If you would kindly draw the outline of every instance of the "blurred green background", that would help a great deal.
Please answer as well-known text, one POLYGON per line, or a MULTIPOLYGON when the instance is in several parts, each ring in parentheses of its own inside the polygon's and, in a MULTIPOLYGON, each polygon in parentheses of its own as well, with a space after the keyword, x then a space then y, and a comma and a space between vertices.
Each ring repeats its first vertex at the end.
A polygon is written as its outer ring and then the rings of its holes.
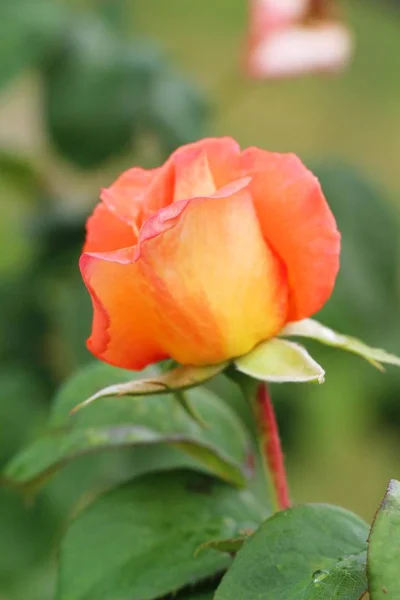
MULTIPOLYGON (((43 429, 53 391, 71 372, 92 359, 84 346, 91 320, 90 303, 77 269, 86 216, 97 201, 99 187, 108 185, 125 168, 134 164, 149 166, 159 163, 177 146, 206 135, 232 135, 244 146, 255 145, 277 151, 295 151, 318 174, 343 234, 342 268, 334 295, 319 317, 324 323, 400 354, 399 257, 400 57, 400 12, 397 3, 353 0, 343 3, 344 14, 355 34, 356 52, 351 65, 343 74, 273 82, 254 82, 244 77, 242 68, 247 28, 246 0, 142 0, 0 0, 0 455, 2 464, 43 429)), ((311 351, 327 370, 326 385, 273 387, 285 445, 293 498, 297 501, 319 501, 342 504, 371 520, 389 478, 400 478, 400 376, 393 369, 383 376, 356 357, 310 345, 311 351)), ((0 600, 43 600, 51 598, 57 542, 74 501, 88 488, 89 461, 82 459, 56 477, 33 503, 8 489, 0 489, 0 600)), ((231 396, 232 390, 222 382, 219 389, 231 396)), ((238 407, 238 398, 228 398, 238 407)))

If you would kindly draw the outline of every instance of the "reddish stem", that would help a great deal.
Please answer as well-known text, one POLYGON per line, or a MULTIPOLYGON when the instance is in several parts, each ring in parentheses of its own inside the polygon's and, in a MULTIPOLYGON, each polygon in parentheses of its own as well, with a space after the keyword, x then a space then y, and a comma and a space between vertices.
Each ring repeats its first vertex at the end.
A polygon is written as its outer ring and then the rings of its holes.
POLYGON ((258 386, 257 393, 257 423, 260 434, 260 443, 262 455, 269 473, 274 491, 276 503, 278 510, 283 510, 290 507, 290 502, 288 484, 280 438, 274 408, 266 384, 262 383, 258 386))

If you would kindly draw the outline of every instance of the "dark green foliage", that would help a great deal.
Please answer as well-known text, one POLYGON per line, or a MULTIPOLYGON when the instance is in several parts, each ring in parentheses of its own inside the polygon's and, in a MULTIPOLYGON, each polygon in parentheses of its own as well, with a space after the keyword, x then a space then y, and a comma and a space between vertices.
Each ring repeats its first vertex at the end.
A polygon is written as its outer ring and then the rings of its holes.
POLYGON ((231 561, 229 556, 208 549, 199 557, 194 556, 197 547, 208 539, 234 535, 249 527, 253 527, 259 522, 261 515, 256 503, 247 492, 238 492, 230 487, 203 476, 188 472, 149 475, 115 490, 100 498, 83 512, 71 525, 62 544, 57 600, 132 600, 150 600, 211 577, 227 568, 231 561))
POLYGON ((83 168, 93 168, 113 156, 127 152, 130 148, 149 96, 149 90, 152 80, 162 68, 162 62, 158 53, 149 45, 137 43, 127 44, 111 32, 102 21, 90 20, 74 23, 61 42, 60 46, 44 72, 45 116, 50 135, 58 150, 68 159, 83 168))
POLYGON ((277 600, 281 598, 287 600, 357 600, 366 589, 365 556, 368 527, 363 521, 354 515, 340 508, 327 505, 301 505, 269 517, 247 541, 238 553, 233 565, 222 581, 214 600, 277 600))
POLYGON ((371 600, 395 600, 400 597, 400 580, 399 575, 400 553, 400 485, 398 481, 392 480, 389 485, 384 498, 374 520, 369 538, 368 561, 368 575, 371 600))
MULTIPOLYGON (((168 445, 173 449, 179 449, 192 457, 194 466, 216 474, 220 477, 236 485, 242 486, 246 484, 245 469, 249 444, 245 431, 239 420, 229 408, 212 392, 198 387, 186 393, 205 423, 203 427, 193 421, 172 395, 131 398, 108 397, 80 411, 73 417, 69 417, 69 411, 86 395, 102 387, 102 382, 128 381, 141 375, 100 364, 95 364, 88 367, 69 381, 56 398, 51 421, 52 428, 15 457, 7 467, 3 475, 14 485, 31 486, 40 482, 70 461, 83 455, 118 448, 168 445)), ((139 462, 132 462, 136 472, 140 473, 145 463, 141 454, 139 462)), ((160 447, 164 468, 168 449, 160 447)), ((176 451, 169 454, 173 465, 176 451)))

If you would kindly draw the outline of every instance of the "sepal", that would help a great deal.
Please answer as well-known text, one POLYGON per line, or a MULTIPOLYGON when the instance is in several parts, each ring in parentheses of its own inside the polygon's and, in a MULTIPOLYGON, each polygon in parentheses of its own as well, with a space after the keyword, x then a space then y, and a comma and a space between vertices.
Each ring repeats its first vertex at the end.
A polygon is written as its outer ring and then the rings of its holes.
POLYGON ((365 359, 378 369, 384 372, 384 368, 381 363, 385 363, 400 366, 400 358, 382 349, 371 347, 356 338, 341 334, 312 319, 306 319, 301 321, 289 323, 282 329, 279 335, 285 337, 297 336, 311 338, 324 344, 342 349, 358 355, 365 359))
POLYGON ((280 383, 289 382, 314 382, 323 383, 325 373, 321 366, 315 361, 303 347, 295 343, 277 338, 273 338, 260 344, 247 354, 238 358, 234 362, 237 370, 255 379, 264 381, 280 383))

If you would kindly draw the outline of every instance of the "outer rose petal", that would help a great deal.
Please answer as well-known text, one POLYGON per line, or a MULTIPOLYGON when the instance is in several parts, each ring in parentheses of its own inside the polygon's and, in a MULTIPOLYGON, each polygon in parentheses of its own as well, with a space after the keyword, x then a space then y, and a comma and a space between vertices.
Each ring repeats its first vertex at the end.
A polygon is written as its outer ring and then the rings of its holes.
POLYGON ((182 147, 175 151, 163 166, 149 170, 136 167, 126 171, 109 187, 102 190, 101 198, 109 211, 128 224, 137 233, 144 222, 159 210, 178 200, 210 195, 216 190, 237 177, 237 169, 240 150, 239 145, 231 138, 209 138, 182 147))
POLYGON ((121 219, 132 226, 137 232, 145 220, 155 212, 171 203, 173 199, 174 171, 171 163, 167 161, 163 166, 149 170, 135 167, 125 172, 108 188, 102 190, 101 198, 108 208, 121 219))
POLYGON ((302 163, 296 155, 271 153, 255 148, 249 148, 242 153, 242 173, 252 177, 251 191, 263 234, 270 245, 287 267, 289 287, 289 300, 288 321, 298 320, 308 317, 320 309, 331 295, 339 267, 340 237, 335 220, 325 199, 317 179, 302 163))
POLYGON ((150 223, 145 226, 139 249, 134 256, 126 250, 111 256, 97 256, 83 255, 82 270, 86 284, 97 292, 94 301, 95 319, 90 348, 102 359, 125 368, 139 368, 162 357, 170 356, 182 364, 211 364, 245 353, 260 341, 277 333, 285 322, 287 305, 287 287, 285 273, 280 262, 263 240, 250 194, 247 189, 238 190, 233 184, 210 198, 200 198, 182 202, 159 213, 155 218, 157 225, 150 223), (104 313, 109 316, 109 330, 105 331, 104 313))
POLYGON ((155 324, 154 313, 145 296, 144 286, 137 265, 132 259, 136 248, 129 248, 112 253, 96 254, 82 254, 80 261, 80 267, 83 279, 91 295, 93 306, 93 316, 92 333, 87 343, 89 350, 100 359, 120 367, 139 370, 152 363, 168 357, 157 345, 153 328, 155 324))
POLYGON ((95 208, 93 213, 87 221, 86 228, 87 233, 83 252, 100 252, 111 251, 134 245, 137 241, 137 236, 134 232, 133 228, 111 213, 103 203, 99 203, 95 208))

